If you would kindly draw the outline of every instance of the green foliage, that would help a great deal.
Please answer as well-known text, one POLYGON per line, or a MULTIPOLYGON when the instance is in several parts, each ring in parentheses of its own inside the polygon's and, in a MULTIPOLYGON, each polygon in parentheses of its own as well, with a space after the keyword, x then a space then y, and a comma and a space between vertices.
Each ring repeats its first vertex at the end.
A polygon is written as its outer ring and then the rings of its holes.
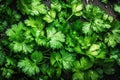
POLYGON ((119 13, 120 13, 120 8, 119 10, 120 6, 120 5, 115 4, 114 6, 114 10, 119 13))
POLYGON ((35 52, 32 53, 31 58, 35 63, 37 63, 41 61, 42 61, 43 57, 43 54, 40 52, 35 51, 35 52))
POLYGON ((5 68, 1 68, 2 72, 2 76, 3 76, 8 79, 11 77, 14 72, 13 70, 5 68))
POLYGON ((17 1, 17 8, 24 14, 31 15, 35 15, 46 14, 47 12, 46 6, 39 1, 41 0, 30 0, 28 1, 24 0, 21 0, 17 1))
POLYGON ((76 16, 81 16, 82 15, 82 11, 81 11, 83 8, 83 4, 76 2, 73 1, 72 6, 72 14, 74 14, 76 16))
POLYGON ((4 64, 5 60, 5 53, 3 51, 2 52, 0 48, 0 66, 2 66, 4 64))
POLYGON ((53 66, 62 68, 63 67, 65 69, 71 69, 73 65, 73 61, 75 60, 75 56, 74 55, 69 53, 62 50, 60 53, 52 53, 50 59, 50 61, 53 66))
POLYGON ((84 80, 84 72, 77 72, 73 74, 73 80, 84 80))
POLYGON ((104 59, 106 56, 107 51, 106 48, 105 44, 101 43, 97 44, 92 44, 88 52, 87 51, 88 55, 95 56, 93 57, 104 59))
MULTIPOLYGON (((46 0, 48 1, 42 0, 19 0, 15 1, 11 0, 5 0, 7 1, 0 0, 0 74, 0 78, 6 80, 16 80, 22 76, 21 80, 26 80, 30 79, 35 80, 98 80, 106 75, 113 75, 116 73, 116 69, 113 67, 120 66, 120 56, 119 52, 120 52, 119 48, 120 42, 120 23, 119 19, 115 19, 104 11, 100 7, 89 4, 84 5, 82 0, 64 0, 66 1, 60 0, 46 0)), ((119 13, 119 6, 115 4, 114 10, 119 13)), ((105 4, 108 0, 102 0, 105 4)))
POLYGON ((120 54, 118 53, 120 53, 119 49, 114 48, 113 50, 111 47, 111 51, 110 55, 111 53, 110 58, 115 60, 116 61, 119 66, 120 64, 120 54))
POLYGON ((101 0, 101 2, 105 3, 106 4, 107 4, 109 0, 101 0))
POLYGON ((88 69, 92 67, 93 66, 93 62, 88 59, 89 58, 83 57, 79 59, 81 60, 79 61, 75 61, 74 63, 75 71, 78 70, 79 70, 83 71, 88 69))
POLYGON ((25 58, 25 59, 19 61, 17 67, 18 65, 18 68, 22 69, 22 71, 30 76, 35 75, 35 74, 40 72, 39 68, 36 64, 29 60, 30 59, 25 58))
POLYGON ((48 37, 50 47, 54 49, 58 49, 63 47, 62 43, 65 42, 65 36, 61 31, 57 32, 55 29, 55 28, 50 27, 48 28, 47 29, 47 39, 48 37))
POLYGON ((13 41, 14 40, 18 41, 23 40, 19 38, 22 38, 23 34, 22 33, 24 32, 25 28, 22 22, 19 22, 18 25, 14 24, 16 25, 12 25, 12 28, 7 30, 6 33, 8 37, 9 35, 9 39, 13 41))
POLYGON ((51 9, 55 10, 59 12, 60 12, 62 7, 60 3, 56 1, 54 2, 52 2, 51 7, 51 9))
POLYGON ((56 12, 54 10, 50 10, 45 16, 44 18, 43 16, 43 20, 44 20, 49 23, 53 22, 56 16, 56 12))
POLYGON ((105 42, 108 43, 108 46, 115 47, 117 43, 120 43, 120 38, 119 37, 120 33, 119 26, 120 22, 116 22, 118 21, 114 22, 114 25, 112 30, 110 31, 112 32, 107 33, 107 36, 105 38, 105 42))
POLYGON ((98 80, 99 76, 100 75, 96 74, 98 73, 92 70, 90 70, 86 72, 80 72, 82 71, 77 72, 76 71, 73 75, 73 80, 98 80))

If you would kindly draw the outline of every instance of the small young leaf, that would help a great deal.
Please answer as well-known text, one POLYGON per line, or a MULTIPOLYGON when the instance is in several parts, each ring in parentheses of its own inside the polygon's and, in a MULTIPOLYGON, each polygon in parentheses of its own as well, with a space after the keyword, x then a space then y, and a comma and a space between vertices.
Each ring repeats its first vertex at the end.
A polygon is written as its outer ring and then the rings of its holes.
POLYGON ((53 22, 56 16, 56 12, 53 10, 51 10, 48 12, 49 13, 44 16, 46 17, 43 17, 43 21, 44 20, 49 23, 53 22))
POLYGON ((43 54, 40 52, 36 51, 31 54, 31 59, 36 63, 38 63, 43 60, 43 54))
POLYGON ((82 15, 82 11, 81 10, 83 9, 83 5, 80 3, 73 3, 72 6, 72 13, 77 16, 81 16, 82 15))

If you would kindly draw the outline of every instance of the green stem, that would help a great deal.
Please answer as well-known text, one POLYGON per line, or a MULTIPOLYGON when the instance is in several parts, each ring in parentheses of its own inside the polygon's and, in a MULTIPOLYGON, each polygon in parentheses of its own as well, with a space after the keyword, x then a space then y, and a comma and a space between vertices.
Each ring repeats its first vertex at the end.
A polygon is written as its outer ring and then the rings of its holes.
POLYGON ((51 57, 44 56, 45 59, 49 59, 51 57))
POLYGON ((66 22, 75 14, 72 13, 66 20, 66 22))
POLYGON ((49 52, 51 49, 50 48, 42 52, 43 53, 49 52))

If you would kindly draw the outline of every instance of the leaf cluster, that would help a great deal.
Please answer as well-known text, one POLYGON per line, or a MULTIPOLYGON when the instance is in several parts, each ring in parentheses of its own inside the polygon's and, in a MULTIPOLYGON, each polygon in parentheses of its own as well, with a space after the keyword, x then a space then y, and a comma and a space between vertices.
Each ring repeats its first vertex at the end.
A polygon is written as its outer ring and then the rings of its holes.
MULTIPOLYGON (((100 7, 90 4, 84 5, 81 0, 64 0, 66 1, 58 0, 52 0, 46 4, 44 0, 18 0, 14 2, 13 0, 6 0, 3 5, 0 5, 0 17, 3 16, 0 20, 0 38, 2 33, 4 33, 3 39, 0 39, 0 70, 1 78, 10 80, 17 80, 19 76, 20 78, 19 80, 28 80, 29 78, 35 80, 98 80, 104 77, 104 74, 111 75, 115 73, 114 65, 120 66, 120 57, 119 53, 120 51, 118 47, 120 44, 120 21, 115 19, 111 16, 106 13, 100 7), (16 8, 12 8, 13 2, 15 7, 16 8), (25 76, 21 78, 20 76, 25 76), (5 14, 5 16, 2 15, 5 14)), ((118 11, 118 6, 116 6, 114 11, 118 11)), ((106 4, 107 0, 101 0, 106 4)), ((4 0, 0 0, 1 3, 4 0)))

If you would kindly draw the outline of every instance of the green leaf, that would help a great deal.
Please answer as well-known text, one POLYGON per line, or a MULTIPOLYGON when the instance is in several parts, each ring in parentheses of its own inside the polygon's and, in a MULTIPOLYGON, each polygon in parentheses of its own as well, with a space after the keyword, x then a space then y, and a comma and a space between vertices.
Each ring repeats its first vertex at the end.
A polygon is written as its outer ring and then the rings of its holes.
POLYGON ((56 75, 58 79, 60 77, 62 72, 61 68, 57 68, 56 71, 56 75))
POLYGON ((47 39, 43 30, 35 28, 32 28, 31 31, 32 35, 36 38, 34 38, 37 44, 41 46, 46 46, 47 42, 47 39))
POLYGON ((12 76, 14 72, 12 69, 6 68, 1 68, 2 72, 2 76, 5 78, 10 79, 12 76))
POLYGON ((106 68, 104 70, 105 74, 110 75, 114 74, 115 73, 115 69, 111 67, 106 68))
POLYGON ((97 19, 99 19, 103 17, 104 11, 102 10, 97 6, 95 6, 91 4, 87 4, 85 7, 85 9, 83 11, 83 17, 86 19, 91 21, 92 20, 96 18, 97 19))
POLYGON ((10 57, 6 57, 6 61, 5 66, 7 67, 11 67, 9 66, 15 67, 16 65, 15 60, 14 59, 10 57))
POLYGON ((109 0, 101 0, 101 2, 105 3, 106 4, 107 4, 109 0))
POLYGON ((43 54, 40 52, 36 51, 31 54, 31 59, 36 63, 38 63, 43 60, 43 54))
POLYGON ((16 42, 14 40, 14 42, 10 44, 10 48, 11 46, 14 51, 14 52, 18 53, 16 52, 24 52, 25 54, 30 53, 33 51, 33 46, 32 45, 28 45, 23 42, 24 43, 16 42))
POLYGON ((20 13, 31 15, 35 15, 46 14, 47 13, 47 9, 45 5, 43 4, 38 0, 32 0, 28 1, 24 0, 21 0, 17 1, 17 8, 22 12, 20 13))
POLYGON ((58 2, 53 2, 51 5, 51 9, 53 9, 59 12, 60 12, 62 7, 60 3, 58 2))
POLYGON ((113 22, 114 19, 113 16, 109 16, 108 19, 110 22, 113 22))
POLYGON ((34 63, 29 60, 30 59, 25 58, 25 59, 19 61, 17 66, 21 69, 22 69, 23 72, 28 75, 31 76, 35 75, 35 74, 40 72, 39 67, 34 63))
POLYGON ((63 47, 63 44, 61 43, 65 42, 65 35, 60 31, 58 32, 54 29, 56 28, 49 27, 51 28, 47 28, 47 39, 48 37, 50 47, 54 49, 58 49, 63 47))
POLYGON ((74 59, 75 61, 75 56, 74 55, 64 51, 65 50, 61 50, 60 53, 52 53, 50 59, 51 64, 56 67, 57 67, 57 66, 61 68, 63 66, 64 69, 71 69, 73 65, 74 59))
POLYGON ((60 62, 61 60, 61 55, 58 53, 51 53, 50 58, 50 62, 53 66, 57 67, 61 67, 62 66, 60 62))
POLYGON ((12 44, 10 45, 13 46, 13 50, 16 52, 18 52, 22 51, 22 44, 17 42, 15 42, 12 44))
POLYGON ((44 20, 48 23, 50 23, 54 21, 56 16, 56 12, 53 10, 51 10, 48 12, 49 13, 44 16, 46 17, 43 17, 43 21, 44 20))
POLYGON ((97 32, 101 32, 105 30, 106 29, 112 28, 111 27, 111 25, 106 23, 104 23, 104 21, 100 19, 95 19, 93 24, 92 27, 93 31, 97 32))
POLYGON ((72 80, 85 80, 84 77, 84 72, 78 71, 80 72, 75 72, 72 77, 72 80))
POLYGON ((92 34, 91 25, 92 24, 88 22, 84 22, 83 25, 82 29, 83 33, 88 34, 92 34))
POLYGON ((120 13, 120 5, 115 4, 114 6, 114 10, 119 13, 120 13))
POLYGON ((35 38, 36 43, 41 46, 46 46, 47 40, 45 37, 40 36, 40 37, 35 38))
POLYGON ((74 71, 79 70, 83 71, 88 69, 92 67, 93 66, 93 62, 88 59, 89 58, 83 57, 79 59, 81 60, 80 61, 76 61, 72 64, 74 64, 74 70, 73 68, 74 71))
POLYGON ((106 34, 108 35, 106 35, 104 40, 106 41, 104 42, 108 44, 108 46, 114 47, 118 44, 116 43, 120 43, 120 36, 119 38, 120 34, 120 27, 119 29, 120 22, 117 21, 113 23, 113 27, 114 26, 112 30, 110 30, 112 31, 106 34))
POLYGON ((5 61, 5 57, 6 57, 4 52, 3 51, 2 52, 0 48, 0 66, 2 66, 3 65, 5 61))
POLYGON ((19 41, 23 40, 22 37, 23 39, 23 34, 25 29, 24 26, 25 25, 21 22, 19 22, 17 26, 16 24, 11 26, 12 28, 11 29, 7 29, 6 33, 7 35, 8 37, 9 35, 9 39, 12 41, 15 40, 19 41))
POLYGON ((107 51, 106 46, 105 44, 101 42, 102 43, 96 44, 92 44, 88 52, 86 53, 89 55, 91 55, 97 58, 99 58, 104 59, 106 56, 107 51))
POLYGON ((91 55, 96 56, 99 54, 99 51, 96 51, 100 49, 100 45, 96 44, 94 44, 90 47, 89 51, 91 52, 91 55))
POLYGON ((44 74, 48 73, 46 72, 48 68, 48 65, 46 64, 42 64, 40 67, 40 71, 44 74))
POLYGON ((64 51, 63 49, 61 52, 60 52, 62 56, 61 61, 62 65, 63 63, 63 68, 66 69, 71 69, 73 67, 73 63, 75 60, 75 55, 69 53, 64 51))
POLYGON ((82 70, 86 70, 92 67, 93 66, 93 62, 92 62, 88 59, 89 58, 84 57, 80 58, 80 63, 79 61, 80 64, 79 69, 82 70))
POLYGON ((83 5, 80 3, 73 3, 72 6, 72 13, 77 16, 81 16, 82 15, 82 11, 81 10, 83 9, 83 5))
POLYGON ((92 43, 96 42, 98 36, 95 34, 94 34, 91 36, 86 36, 82 37, 82 36, 78 38, 78 42, 81 46, 81 49, 88 49, 91 45, 92 43), (94 35, 95 36, 93 36, 93 35, 94 35))
POLYGON ((98 73, 92 70, 90 70, 86 72, 85 75, 85 80, 98 80, 99 76, 98 73))
POLYGON ((30 17, 24 21, 27 26, 31 26, 32 28, 36 28, 40 30, 42 30, 44 27, 44 23, 40 17, 30 17))
POLYGON ((80 46, 76 46, 74 49, 76 53, 84 54, 82 53, 84 53, 80 46))

